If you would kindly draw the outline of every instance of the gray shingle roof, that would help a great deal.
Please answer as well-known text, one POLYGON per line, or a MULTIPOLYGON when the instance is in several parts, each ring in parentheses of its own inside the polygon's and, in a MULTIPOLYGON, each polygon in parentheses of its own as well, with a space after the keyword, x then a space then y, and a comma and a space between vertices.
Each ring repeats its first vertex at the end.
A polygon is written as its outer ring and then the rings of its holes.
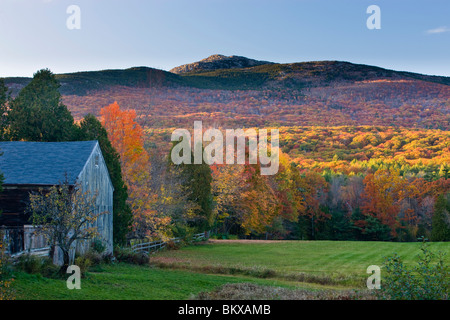
POLYGON ((74 183, 90 156, 98 141, 83 141, 81 142, 0 142, 0 152, 4 153, 0 157, 0 171, 5 176, 4 184, 54 185, 64 181, 66 172, 70 183, 74 183))

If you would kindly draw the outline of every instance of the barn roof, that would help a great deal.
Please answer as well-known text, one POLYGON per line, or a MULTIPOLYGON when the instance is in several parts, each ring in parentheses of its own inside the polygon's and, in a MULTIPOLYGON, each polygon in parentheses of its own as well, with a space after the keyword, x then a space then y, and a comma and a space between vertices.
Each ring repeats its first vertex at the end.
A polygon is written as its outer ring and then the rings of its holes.
POLYGON ((4 176, 4 184, 46 185, 55 185, 63 182, 67 176, 69 183, 73 184, 84 167, 98 142, 94 141, 60 142, 23 142, 0 142, 0 152, 4 154, 0 156, 0 171, 4 176))

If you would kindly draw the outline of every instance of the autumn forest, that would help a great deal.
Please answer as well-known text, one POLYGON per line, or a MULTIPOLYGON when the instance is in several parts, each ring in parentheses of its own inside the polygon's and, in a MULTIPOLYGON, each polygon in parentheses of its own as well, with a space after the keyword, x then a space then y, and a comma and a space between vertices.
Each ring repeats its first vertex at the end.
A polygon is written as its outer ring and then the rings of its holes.
MULTIPOLYGON (((226 238, 231 235, 255 239, 301 239, 415 241, 421 236, 438 241, 450 241, 450 87, 446 81, 392 72, 376 73, 370 68, 345 66, 341 73, 335 64, 308 66, 308 82, 300 81, 299 71, 271 69, 267 66, 241 69, 232 74, 205 72, 177 75, 176 83, 166 84, 167 76, 153 72, 143 81, 132 84, 104 82, 101 87, 88 91, 68 90, 70 76, 52 78, 62 84, 59 104, 66 106, 73 116, 73 136, 62 139, 99 139, 103 152, 112 156, 108 168, 113 172, 112 163, 120 162, 120 172, 114 173, 126 191, 120 211, 114 213, 122 222, 122 238, 165 238, 212 230, 226 238), (258 164, 232 165, 174 165, 170 160, 171 134, 176 127, 192 130, 195 120, 203 120, 203 129, 278 128, 280 132, 280 166, 277 175, 262 176, 258 164), (252 73, 268 75, 266 81, 245 89, 236 89, 252 73)), ((9 110, 19 108, 27 87, 37 83, 4 79, 12 95, 4 105, 9 110)), ((13 112, 5 128, 4 133, 13 134, 18 121, 25 121, 13 112)), ((4 139, 30 139, 21 135, 4 135, 4 139)))

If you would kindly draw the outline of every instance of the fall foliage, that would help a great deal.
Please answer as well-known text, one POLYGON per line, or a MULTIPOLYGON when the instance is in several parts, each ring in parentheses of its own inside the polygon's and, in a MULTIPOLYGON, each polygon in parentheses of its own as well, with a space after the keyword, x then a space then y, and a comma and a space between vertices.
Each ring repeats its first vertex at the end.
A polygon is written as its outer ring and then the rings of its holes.
POLYGON ((154 209, 155 195, 149 186, 150 176, 150 167, 149 156, 144 147, 143 133, 143 129, 136 121, 136 114, 134 110, 121 110, 116 102, 101 109, 101 121, 107 132, 112 145, 119 153, 123 177, 128 189, 128 198, 129 204, 133 213, 133 232, 140 237, 152 237, 156 235, 160 236, 165 235, 162 228, 171 220, 167 217, 160 217, 154 209))

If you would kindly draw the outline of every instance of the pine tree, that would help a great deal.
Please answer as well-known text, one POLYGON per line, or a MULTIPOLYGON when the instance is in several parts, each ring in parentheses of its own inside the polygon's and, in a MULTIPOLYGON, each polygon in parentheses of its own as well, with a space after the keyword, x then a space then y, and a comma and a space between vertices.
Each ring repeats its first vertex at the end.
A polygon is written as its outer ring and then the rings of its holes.
POLYGON ((432 222, 431 241, 450 241, 450 204, 444 195, 440 195, 437 199, 435 206, 434 213, 432 218, 432 222))
POLYGON ((73 117, 68 109, 61 101, 61 95, 58 90, 60 86, 53 73, 46 68, 35 73, 31 82, 21 90, 16 98, 11 103, 11 110, 8 116, 10 123, 10 136, 11 140, 41 141, 46 142, 50 142, 69 141, 73 140, 76 128, 73 117))

